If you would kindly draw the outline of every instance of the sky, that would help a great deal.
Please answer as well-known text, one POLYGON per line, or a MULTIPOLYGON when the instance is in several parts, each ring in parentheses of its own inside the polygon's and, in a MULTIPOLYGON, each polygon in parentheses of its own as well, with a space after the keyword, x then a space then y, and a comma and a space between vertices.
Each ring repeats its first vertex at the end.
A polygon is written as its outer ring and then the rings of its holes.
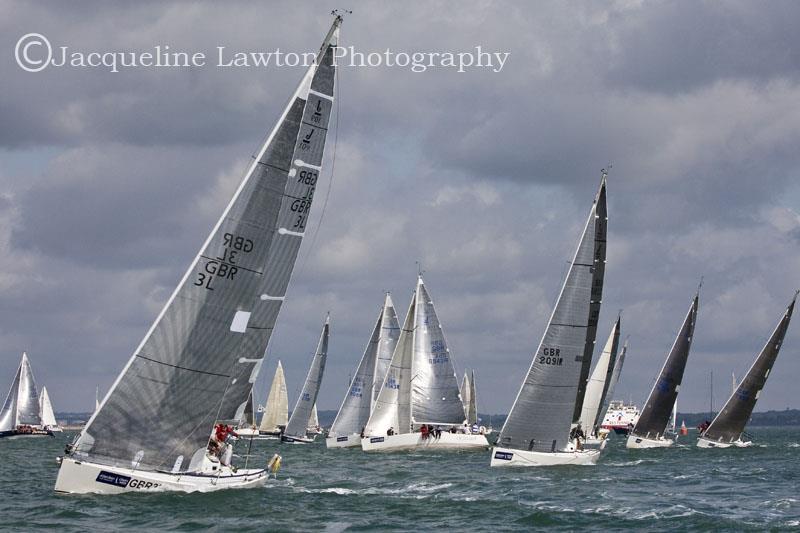
MULTIPOLYGON (((306 237, 255 394, 263 401, 278 358, 285 367, 291 405, 295 401, 328 310, 332 318, 330 350, 318 408, 336 410, 367 342, 386 290, 391 291, 402 320, 421 264, 459 374, 475 368, 480 412, 507 413, 543 332, 600 179, 600 169, 608 167, 608 255, 597 351, 602 345, 620 309, 630 348, 616 396, 643 404, 703 276, 695 338, 678 401, 681 411, 708 410, 712 370, 716 408, 728 397, 732 373, 741 377, 765 342, 800 284, 800 37, 800 3, 778 2, 459 2, 350 2, 340 44, 364 51, 508 52, 503 69, 435 67, 420 73, 396 66, 340 67, 336 124, 329 137, 326 166, 311 216, 316 238, 306 237)), ((305 69, 301 66, 220 67, 216 63, 217 46, 233 51, 316 51, 329 26, 335 3, 97 2, 0 2, 0 336, 0 387, 9 386, 23 350, 29 353, 38 385, 46 385, 57 411, 91 411, 96 387, 107 391, 177 284, 238 185, 250 159, 274 124, 305 69), (152 51, 156 45, 208 54, 203 67, 111 69, 63 66, 28 73, 15 61, 15 45, 30 31, 72 51, 152 51)), ((756 410, 800 408, 794 388, 800 374, 800 324, 793 324, 756 410)))

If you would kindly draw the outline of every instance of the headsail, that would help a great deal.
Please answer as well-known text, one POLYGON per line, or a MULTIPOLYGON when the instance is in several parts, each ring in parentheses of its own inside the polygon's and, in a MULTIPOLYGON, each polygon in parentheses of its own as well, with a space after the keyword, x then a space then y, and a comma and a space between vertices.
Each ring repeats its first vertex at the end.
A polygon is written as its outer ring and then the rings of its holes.
POLYGON ((43 426, 54 428, 58 425, 48 393, 46 387, 43 386, 39 397, 39 405, 41 424, 43 426))
POLYGON ((320 427, 317 406, 315 402, 312 408, 311 413, 309 417, 307 425, 307 429, 315 429, 320 427))
POLYGON ((703 435, 706 439, 727 442, 737 441, 742 434, 778 355, 790 322, 797 295, 796 293, 794 298, 787 308, 774 331, 750 368, 722 409, 714 419, 703 435))
POLYGON ((655 439, 663 436, 676 400, 683 376, 693 337, 699 301, 699 290, 693 299, 688 312, 670 352, 652 389, 638 420, 632 432, 635 436, 655 439))
POLYGON ((469 399, 468 408, 466 409, 467 421, 470 425, 476 424, 478 422, 477 399, 474 368, 471 372, 471 377, 469 383, 470 396, 469 399))
POLYGON ((283 368, 279 359, 259 428, 259 432, 277 432, 288 424, 288 393, 283 368))
POLYGON ((471 392, 469 375, 465 369, 464 376, 460 388, 460 393, 465 412, 468 413, 469 406, 470 400, 470 394, 471 392))
POLYGON ((167 303, 76 442, 74 456, 106 464, 136 464, 138 468, 182 472, 190 470, 203 455, 215 420, 236 418, 243 408, 256 377, 286 292, 304 232, 321 169, 334 92, 335 66, 333 59, 341 17, 336 17, 321 47, 317 60, 308 70, 224 212, 167 303))
POLYGON ((330 431, 331 435, 359 434, 365 427, 390 363, 400 330, 393 304, 390 295, 387 293, 369 342, 360 361, 335 420, 330 431))
POLYGON ((619 315, 612 328, 609 336, 601 354, 593 370, 587 386, 580 421, 586 432, 594 432, 599 425, 601 415, 607 396, 616 360, 620 331, 620 318, 619 315))
POLYGON ((255 426, 255 411, 253 395, 251 391, 244 409, 243 416, 241 419, 241 427, 251 427, 255 426))
POLYGON ((599 309, 599 297, 596 286, 602 287, 602 276, 597 280, 594 274, 598 268, 604 273, 607 218, 606 193, 606 175, 604 171, 599 190, 594 201, 569 270, 544 334, 530 367, 497 441, 498 446, 525 450, 558 451, 567 447, 571 424, 573 420, 580 380, 585 362, 588 333, 599 309))
POLYGON ((306 432, 313 407, 316 403, 319 390, 323 377, 327 356, 330 327, 330 317, 327 317, 322 331, 316 351, 299 398, 296 403, 284 432, 285 435, 295 437, 306 437, 306 432))
POLYGON ((39 397, 27 353, 23 352, 21 361, 0 415, 0 431, 8 431, 13 430, 19 425, 28 425, 37 426, 41 425, 41 419, 39 413, 39 397))
POLYGON ((627 337, 615 362, 607 393, 605 398, 612 398, 617 384, 618 384, 628 348, 628 340, 627 337))

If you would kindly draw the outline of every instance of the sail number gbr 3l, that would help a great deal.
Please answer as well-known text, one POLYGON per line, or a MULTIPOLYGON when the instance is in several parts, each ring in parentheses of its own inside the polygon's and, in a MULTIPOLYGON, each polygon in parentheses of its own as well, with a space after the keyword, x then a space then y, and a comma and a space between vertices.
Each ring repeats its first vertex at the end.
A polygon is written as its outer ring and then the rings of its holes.
POLYGON ((563 358, 560 353, 560 348, 550 348, 544 347, 542 351, 542 355, 539 356, 537 360, 539 364, 549 365, 554 366, 561 366, 563 363, 563 358))
POLYGON ((218 256, 214 258, 202 257, 207 260, 201 267, 194 282, 195 286, 203 287, 208 290, 213 290, 212 281, 215 277, 226 279, 233 280, 238 271, 237 262, 242 255, 251 253, 254 249, 254 244, 252 240, 247 238, 230 233, 223 234, 223 243, 224 247, 222 257, 218 256))

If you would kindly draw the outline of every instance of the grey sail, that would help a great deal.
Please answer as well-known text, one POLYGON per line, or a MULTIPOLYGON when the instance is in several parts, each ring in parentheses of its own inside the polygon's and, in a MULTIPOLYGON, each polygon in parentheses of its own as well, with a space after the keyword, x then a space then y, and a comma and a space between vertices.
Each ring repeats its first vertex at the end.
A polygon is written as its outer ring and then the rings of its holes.
POLYGON ((585 397, 580 418, 580 422, 586 432, 593 432, 599 424, 601 415, 612 376, 617 353, 620 333, 620 317, 618 317, 611 329, 610 334, 590 377, 586 388, 585 397))
POLYGON ((420 275, 416 291, 416 307, 414 327, 414 355, 412 367, 412 383, 411 406, 412 424, 431 424, 460 425, 464 423, 466 418, 463 404, 460 397, 458 383, 449 349, 431 298, 420 275))
POLYGON ((249 427, 255 426, 255 411, 252 390, 246 402, 244 411, 243 416, 241 420, 242 425, 249 427))
POLYGON ((399 336, 399 326, 390 296, 387 294, 383 305, 380 311, 370 339, 364 352, 339 410, 330 431, 331 435, 337 435, 360 434, 366 425, 374 402, 379 392, 399 336), (380 365, 383 369, 379 368, 378 363, 382 355, 389 354, 384 363, 380 365))
POLYGON ((524 450, 559 451, 566 447, 575 410, 578 390, 586 355, 587 335, 599 304, 594 287, 602 285, 602 277, 597 281, 594 274, 605 261, 607 215, 606 200, 606 177, 604 172, 600 187, 592 206, 570 267, 542 339, 497 441, 498 446, 524 450))
POLYGON ((255 380, 288 287, 318 181, 333 100, 335 73, 333 54, 341 18, 336 18, 320 50, 317 62, 309 68, 222 215, 165 306, 75 443, 75 457, 109 465, 134 465, 142 469, 185 472, 203 457, 215 420, 236 420, 241 415, 255 380))
POLYGON ((308 423, 311 417, 313 408, 316 402, 323 376, 327 357, 330 327, 330 320, 328 316, 324 324, 317 348, 310 367, 302 390, 287 424, 284 434, 293 437, 306 437, 308 423))
POLYGON ((17 426, 22 425, 41 426, 39 403, 39 396, 27 354, 23 353, 20 363, 0 415, 0 432, 11 431, 15 430, 17 426))
POLYGON ((471 377, 469 381, 469 400, 467 410, 466 408, 467 422, 471 425, 478 423, 477 399, 475 377, 474 369, 471 372, 471 377))
POLYGON ((714 419, 703 435, 706 439, 725 442, 732 442, 738 440, 743 432, 778 355, 790 322, 797 294, 790 304, 767 342, 744 377, 738 385, 734 392, 714 419))
POLYGON ((271 386, 264 411, 259 428, 259 432, 270 433, 278 433, 288 422, 288 393, 284 374, 281 362, 278 360, 277 368, 271 386))
POLYGON ((388 429, 393 428, 396 434, 411 432, 411 389, 412 367, 414 355, 413 347, 414 321, 416 314, 416 290, 413 296, 391 360, 390 365, 365 428, 365 435, 385 435, 388 429))
MULTIPOLYGON (((613 370, 606 396, 607 399, 612 398, 617 384, 618 384, 626 355, 628 347, 628 340, 626 339, 618 356, 614 364, 613 370)), ((602 420, 602 415, 599 419, 602 420)))
POLYGON ((681 384, 693 337, 699 301, 699 291, 693 299, 687 314, 676 339, 642 410, 639 418, 632 432, 634 436, 656 439, 663 436, 672 413, 681 384))

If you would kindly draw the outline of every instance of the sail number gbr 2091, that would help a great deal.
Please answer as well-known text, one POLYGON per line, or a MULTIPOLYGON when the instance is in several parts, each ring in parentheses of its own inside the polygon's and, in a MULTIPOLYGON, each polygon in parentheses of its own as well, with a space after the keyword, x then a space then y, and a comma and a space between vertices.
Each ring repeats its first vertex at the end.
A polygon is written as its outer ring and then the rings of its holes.
POLYGON ((553 348, 543 347, 542 354, 538 356, 537 360, 539 364, 549 365, 554 366, 561 366, 563 363, 563 358, 560 353, 560 348, 553 348))

